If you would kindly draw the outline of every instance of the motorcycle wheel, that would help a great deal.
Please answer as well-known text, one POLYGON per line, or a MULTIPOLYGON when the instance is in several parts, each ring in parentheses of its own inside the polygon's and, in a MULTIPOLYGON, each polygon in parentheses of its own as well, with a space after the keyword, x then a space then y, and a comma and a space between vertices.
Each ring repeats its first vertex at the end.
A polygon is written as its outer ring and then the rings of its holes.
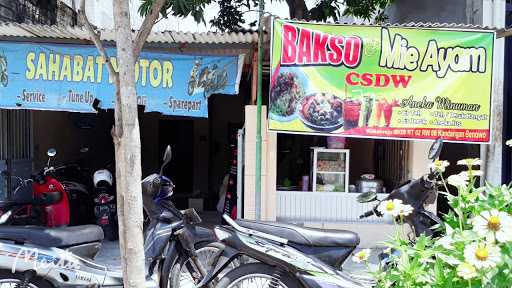
MULTIPOLYGON (((109 225, 106 225, 102 227, 104 232, 105 239, 109 240, 110 241, 114 241, 118 240, 118 232, 115 226, 114 225, 118 223, 109 223, 109 225)), ((0 288, 2 288, 1 286, 0 288)))
POLYGON ((4 270, 0 270, 0 288, 24 287, 31 288, 54 288, 51 284, 45 280, 39 277, 32 278, 30 282, 23 286, 24 275, 19 273, 14 274, 9 271, 4 270))
MULTIPOLYGON (((188 270, 187 266, 189 259, 181 256, 172 263, 173 259, 166 259, 163 265, 162 271, 160 288, 192 288, 196 287, 194 279, 188 270)), ((213 262, 208 259, 218 252, 218 248, 207 246, 210 243, 202 242, 195 245, 196 252, 205 269, 209 271, 213 262)))
POLYGON ((245 288, 243 287, 260 288, 272 287, 279 288, 291 288, 300 287, 299 282, 288 274, 280 274, 276 277, 276 268, 266 264, 260 263, 253 263, 242 265, 228 272, 219 282, 215 287, 218 288, 245 288))

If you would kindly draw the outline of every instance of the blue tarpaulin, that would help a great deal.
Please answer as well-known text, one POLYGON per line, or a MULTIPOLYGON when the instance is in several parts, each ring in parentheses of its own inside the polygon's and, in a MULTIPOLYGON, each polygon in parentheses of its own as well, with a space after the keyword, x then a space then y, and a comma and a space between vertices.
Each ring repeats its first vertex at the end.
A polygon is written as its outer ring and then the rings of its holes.
MULTIPOLYGON (((83 45, 0 42, 0 108, 48 110, 82 112, 95 112, 92 106, 94 99, 100 100, 100 108, 107 109, 114 108, 115 87, 111 82, 105 62, 94 46, 83 45)), ((166 115, 197 117, 208 117, 207 99, 212 93, 229 94, 238 94, 238 90, 243 61, 243 56, 197 56, 143 51, 135 65, 136 85, 139 104, 144 105, 146 112, 160 112, 166 115)), ((115 48, 108 48, 107 52, 114 67, 117 66, 116 52, 115 48)))

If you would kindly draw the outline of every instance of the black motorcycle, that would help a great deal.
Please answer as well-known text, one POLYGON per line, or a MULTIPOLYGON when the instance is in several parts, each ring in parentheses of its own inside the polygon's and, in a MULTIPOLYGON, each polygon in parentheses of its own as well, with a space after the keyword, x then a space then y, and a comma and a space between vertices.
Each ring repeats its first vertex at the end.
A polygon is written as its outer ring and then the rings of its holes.
POLYGON ((94 172, 93 179, 94 188, 93 192, 94 202, 94 212, 96 219, 96 224, 103 228, 106 240, 114 241, 118 239, 118 227, 116 203, 116 192, 113 185, 113 174, 107 169, 101 169, 94 172))
MULTIPOLYGON (((53 174, 58 181, 63 185, 64 189, 68 192, 70 205, 70 225, 72 226, 92 224, 95 223, 95 219, 93 209, 94 205, 92 191, 92 179, 90 171, 85 166, 82 159, 76 162, 63 164, 55 167, 53 174)), ((89 150, 86 146, 80 149, 81 158, 83 158, 89 150)))
MULTIPOLYGON (((244 255, 254 260, 229 271, 217 284, 216 288, 231 287, 273 287, 289 288, 304 287, 326 287, 353 288, 372 287, 376 284, 374 280, 342 272, 341 265, 359 243, 359 236, 351 231, 314 229, 285 224, 254 221, 234 221, 225 214, 224 218, 230 226, 216 226, 214 231, 221 244, 215 244, 221 250, 214 259, 216 266, 200 284, 205 285, 210 282, 232 262, 244 255)), ((434 170, 419 179, 407 182, 391 192, 385 200, 401 199, 404 204, 412 206, 415 210, 403 220, 411 226, 416 236, 423 234, 430 235, 434 234, 432 227, 440 223, 440 219, 432 213, 425 210, 424 205, 436 199, 437 193, 437 183, 434 170)), ((429 160, 438 159, 442 146, 442 140, 438 140, 433 143, 429 152, 429 160)), ((358 198, 358 202, 369 202, 377 200, 377 194, 371 192, 361 194, 358 198)), ((382 216, 377 209, 379 202, 373 209, 363 214, 360 218, 368 217, 373 215, 382 216)), ((384 266, 388 264, 387 257, 380 256, 384 266)))
POLYGON ((215 242, 215 236, 211 230, 198 226, 202 220, 193 208, 181 211, 175 207, 171 199, 175 186, 169 178, 163 175, 163 169, 171 161, 171 149, 169 145, 165 152, 164 161, 159 174, 151 174, 142 180, 144 211, 149 220, 144 232, 146 241, 145 254, 149 262, 149 269, 150 273, 156 269, 160 272, 160 288, 166 288, 193 287, 195 283, 203 279, 211 268, 212 263, 211 258, 218 253, 218 249, 214 247, 207 247, 208 244, 215 242))

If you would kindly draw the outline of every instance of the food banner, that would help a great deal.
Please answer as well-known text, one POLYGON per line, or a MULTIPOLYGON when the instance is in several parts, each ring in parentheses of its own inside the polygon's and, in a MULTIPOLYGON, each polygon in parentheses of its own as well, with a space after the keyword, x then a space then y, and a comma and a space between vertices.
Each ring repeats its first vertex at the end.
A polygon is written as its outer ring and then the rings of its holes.
POLYGON ((442 138, 449 141, 485 143, 490 141, 490 135, 494 32, 481 30, 462 30, 341 25, 299 22, 276 19, 273 24, 269 110, 269 129, 282 132, 328 134, 373 138, 424 139, 442 138))
MULTIPOLYGON (((115 88, 109 75, 105 61, 94 46, 80 45, 7 42, 0 42, 0 108, 48 110, 80 112, 95 112, 92 106, 94 99, 100 100, 100 108, 107 109, 115 108, 115 88)), ((134 66, 138 103, 145 106, 145 112, 160 112, 166 115, 197 117, 208 117, 207 99, 212 93, 238 94, 238 90, 243 61, 243 56, 197 56, 143 51, 134 66)), ((117 67, 116 49, 107 47, 107 52, 114 67, 117 67)))

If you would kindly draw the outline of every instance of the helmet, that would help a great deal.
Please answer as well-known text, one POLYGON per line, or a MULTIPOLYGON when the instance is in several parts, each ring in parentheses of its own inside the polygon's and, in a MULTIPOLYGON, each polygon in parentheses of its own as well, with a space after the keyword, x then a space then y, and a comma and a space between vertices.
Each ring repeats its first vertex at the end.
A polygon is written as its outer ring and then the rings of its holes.
POLYGON ((100 169, 102 170, 98 170, 94 173, 93 178, 94 187, 96 187, 107 184, 111 186, 113 183, 113 177, 111 172, 105 169, 100 169))
POLYGON ((169 197, 172 196, 173 192, 175 186, 169 178, 164 176, 160 176, 160 188, 158 192, 154 197, 154 201, 157 203, 161 200, 169 197))

